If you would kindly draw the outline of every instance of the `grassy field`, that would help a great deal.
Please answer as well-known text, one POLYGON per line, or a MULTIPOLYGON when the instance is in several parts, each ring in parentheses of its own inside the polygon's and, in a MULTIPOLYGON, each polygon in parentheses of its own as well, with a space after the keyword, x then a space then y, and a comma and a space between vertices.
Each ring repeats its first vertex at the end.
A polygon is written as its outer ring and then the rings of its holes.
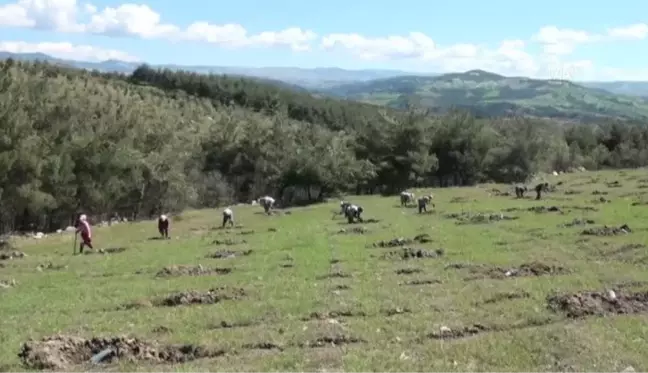
POLYGON ((118 340, 122 360, 107 358, 101 370, 261 371, 274 370, 305 371, 345 370, 350 371, 620 371, 632 366, 637 372, 647 370, 648 308, 648 279, 648 251, 642 244, 648 243, 648 205, 641 202, 648 191, 648 176, 645 170, 567 174, 548 179, 557 188, 541 200, 513 198, 510 185, 492 185, 434 190, 436 209, 420 216, 414 208, 400 208, 397 197, 354 197, 349 199, 364 206, 366 223, 349 225, 341 216, 331 218, 339 202, 279 211, 273 216, 264 215, 259 205, 234 207, 238 228, 220 230, 220 210, 190 211, 172 219, 171 241, 153 240, 157 233, 155 222, 125 223, 93 230, 97 247, 127 249, 123 252, 72 256, 73 234, 54 234, 42 239, 20 238, 13 243, 26 257, 0 261, 0 279, 16 284, 0 290, 0 370, 42 370, 36 363, 46 361, 74 371, 93 369, 84 362, 111 341, 73 339, 122 336, 137 337, 138 341, 118 340), (156 276, 161 269, 175 265, 202 266, 202 270, 221 268, 216 274, 156 276), (34 338, 26 364, 17 356, 29 338, 34 338), (242 255, 222 259, 206 257, 220 250, 231 250, 242 255), (70 336, 49 342, 49 351, 35 342, 55 334, 70 336), (374 247, 375 243, 402 237, 395 247, 374 247), (596 229, 604 226, 617 227, 627 223, 632 232, 596 229), (401 259, 404 253, 418 251, 431 257, 401 259), (603 292, 573 296, 554 296, 585 291, 603 292), (607 290, 615 289, 617 301, 608 300, 607 290), (193 348, 171 348, 176 344, 193 344, 193 348), (192 290, 196 292, 174 297, 169 295, 192 290))

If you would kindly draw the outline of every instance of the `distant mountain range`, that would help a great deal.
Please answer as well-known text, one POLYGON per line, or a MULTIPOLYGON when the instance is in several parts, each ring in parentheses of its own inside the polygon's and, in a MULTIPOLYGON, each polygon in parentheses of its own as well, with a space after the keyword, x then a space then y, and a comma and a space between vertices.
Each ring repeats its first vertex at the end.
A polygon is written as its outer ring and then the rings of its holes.
MULTIPOLYGON (((410 74, 404 71, 392 70, 347 70, 339 68, 315 68, 311 69, 291 67, 261 67, 257 68, 245 67, 211 66, 185 66, 172 64, 170 65, 153 65, 156 67, 190 71, 198 73, 207 73, 247 76, 265 79, 282 81, 292 85, 296 85, 308 89, 317 89, 330 87, 345 83, 378 79, 410 74)), ((30 53, 18 54, 0 51, 0 59, 12 58, 18 60, 41 60, 72 67, 109 72, 130 73, 141 64, 116 60, 110 60, 99 62, 87 62, 61 59, 40 53, 30 53)))
MULTIPOLYGON (((185 70, 200 73, 224 74, 254 78, 299 91, 399 108, 411 105, 433 108, 439 112, 451 107, 467 108, 480 115, 506 115, 513 114, 583 120, 595 120, 603 118, 618 118, 640 120, 648 120, 648 82, 637 81, 629 82, 577 82, 532 79, 524 77, 507 77, 480 70, 439 75, 431 73, 426 75, 396 70, 347 70, 339 68, 326 68, 264 67, 258 68, 210 66, 154 65, 154 67, 185 70)), ((18 60, 41 60, 56 64, 105 72, 131 73, 140 63, 111 60, 99 62, 89 62, 60 59, 41 53, 16 54, 7 52, 0 52, 0 59, 12 58, 18 60)))

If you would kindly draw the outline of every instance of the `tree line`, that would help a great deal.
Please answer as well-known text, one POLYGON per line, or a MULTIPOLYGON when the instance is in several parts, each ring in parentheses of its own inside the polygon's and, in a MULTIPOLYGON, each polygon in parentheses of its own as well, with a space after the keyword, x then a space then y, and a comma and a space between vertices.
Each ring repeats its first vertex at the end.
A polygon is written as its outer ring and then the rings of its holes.
POLYGON ((648 129, 643 125, 618 122, 603 124, 568 124, 519 117, 479 118, 460 110, 441 115, 419 110, 398 111, 355 102, 319 97, 253 79, 154 69, 144 65, 129 75, 72 69, 40 62, 19 62, 8 60, 0 62, 0 231, 56 230, 71 223, 80 211, 103 221, 116 214, 132 219, 145 218, 164 212, 176 212, 189 207, 214 207, 254 199, 266 194, 274 195, 284 206, 311 202, 342 193, 396 193, 407 187, 471 185, 482 181, 523 182, 539 171, 564 170, 581 166, 591 169, 647 166, 648 162, 648 129))

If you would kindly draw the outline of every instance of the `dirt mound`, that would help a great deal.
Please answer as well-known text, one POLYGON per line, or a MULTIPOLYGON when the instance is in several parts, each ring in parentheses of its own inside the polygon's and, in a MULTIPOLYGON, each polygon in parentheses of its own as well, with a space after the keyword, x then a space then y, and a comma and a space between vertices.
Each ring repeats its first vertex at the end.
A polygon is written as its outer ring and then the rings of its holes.
POLYGON ((250 250, 241 251, 223 250, 219 250, 207 255, 206 258, 217 259, 222 259, 233 258, 243 256, 247 256, 249 255, 254 251, 250 249, 250 250))
POLYGON ((248 327, 252 326, 259 325, 259 323, 255 321, 245 320, 247 321, 236 321, 232 322, 222 321, 211 328, 216 329, 228 329, 237 328, 248 327))
POLYGON ((648 205, 648 201, 636 201, 631 204, 633 206, 643 206, 648 205))
POLYGON ((508 300, 520 299, 529 298, 530 294, 524 291, 520 291, 518 292, 509 292, 499 293, 490 298, 486 299, 482 304, 490 304, 497 303, 508 300))
POLYGON ((95 251, 95 250, 90 249, 86 249, 83 253, 87 255, 94 254, 111 254, 124 252, 128 249, 124 247, 117 247, 115 248, 102 248, 95 251))
POLYGON ((302 342, 298 344, 299 347, 304 348, 310 348, 333 347, 348 344, 366 343, 366 340, 346 335, 333 335, 331 336, 323 336, 311 341, 302 342))
POLYGON ((441 339, 445 340, 450 339, 456 339, 465 338, 488 332, 498 332, 529 328, 548 325, 556 322, 556 320, 549 318, 541 318, 537 319, 532 319, 510 324, 500 325, 493 325, 489 326, 479 323, 475 323, 469 326, 452 329, 446 326, 442 326, 439 331, 428 334, 427 337, 433 339, 441 339))
POLYGON ((68 266, 66 265, 54 265, 53 263, 49 262, 46 264, 39 264, 36 268, 37 271, 50 270, 63 270, 68 268, 68 266))
POLYGON ((348 229, 343 228, 338 231, 338 234, 364 234, 370 231, 365 227, 359 226, 360 227, 355 227, 348 229))
POLYGON ((448 327, 441 327, 439 331, 428 334, 428 338, 435 339, 455 339, 464 338, 491 330, 489 328, 481 324, 473 324, 473 325, 456 329, 451 329, 448 327))
POLYGON ((511 193, 507 191, 508 192, 503 192, 498 189, 494 188, 488 191, 488 192, 494 195, 495 196, 502 196, 504 197, 511 196, 511 193))
POLYGON ((492 214, 488 213, 477 213, 473 214, 464 212, 465 213, 453 213, 445 215, 446 218, 451 219, 455 219, 458 221, 455 223, 459 225, 464 224, 480 224, 491 223, 500 221, 504 221, 515 220, 519 217, 505 215, 501 213, 492 214))
POLYGON ((582 192, 581 190, 577 190, 569 189, 564 192, 565 195, 574 195, 581 194, 582 192))
POLYGON ((610 203, 612 202, 611 200, 607 199, 604 197, 600 197, 597 199, 595 199, 590 202, 596 204, 610 203))
POLYGON ((408 275, 422 272, 422 270, 418 268, 402 268, 404 269, 399 269, 394 272, 398 275, 408 275))
POLYGON ((432 285, 436 284, 440 284, 443 283, 439 280, 435 279, 419 279, 415 280, 412 280, 406 281, 400 284, 400 285, 411 286, 432 285))
POLYGON ((334 290, 349 290, 350 288, 350 286, 342 284, 338 284, 333 287, 334 290))
POLYGON ((171 266, 165 267, 158 272, 154 277, 162 277, 185 276, 194 276, 207 275, 218 274, 222 275, 231 273, 232 269, 230 268, 206 268, 201 265, 194 266, 178 265, 171 266))
POLYGON ((633 232, 627 224, 623 224, 623 225, 617 228, 613 227, 609 227, 606 225, 602 227, 586 229, 587 230, 582 231, 581 235, 602 236, 612 236, 626 234, 633 232))
POLYGON ((454 197, 448 202, 453 203, 464 203, 470 201, 465 197, 454 197))
POLYGON ((9 288, 14 287, 18 284, 17 283, 14 278, 13 280, 0 280, 0 289, 5 289, 9 288))
POLYGON ((602 191, 596 190, 592 192, 592 195, 607 195, 610 194, 606 191, 602 191))
POLYGON ((335 272, 332 272, 326 275, 320 276, 316 278, 319 280, 329 279, 336 278, 351 278, 352 276, 351 274, 347 274, 339 271, 335 272))
POLYGON ((381 313, 388 317, 401 314, 412 313, 411 309, 407 308, 396 307, 396 308, 385 309, 381 311, 381 313))
POLYGON ((224 300, 235 300, 240 299, 246 296, 246 292, 240 288, 218 287, 205 292, 197 291, 186 291, 172 294, 156 302, 158 306, 176 306, 196 304, 214 304, 224 300))
POLYGON ((560 312, 565 314, 571 318, 575 318, 598 315, 599 316, 607 314, 628 314, 648 312, 648 291, 633 293, 627 293, 610 291, 606 293, 600 292, 581 292, 573 294, 554 295, 547 298, 547 302, 548 308, 555 312, 560 312))
POLYGON ((244 230, 246 231, 242 231, 237 234, 241 235, 251 235, 255 233, 255 231, 253 230, 244 230))
POLYGON ((433 258, 437 258, 444 255, 444 249, 428 250, 424 249, 408 248, 402 248, 404 249, 389 252, 384 254, 382 257, 384 259, 396 259, 407 260, 412 259, 433 258))
POLYGON ((276 349, 280 351, 283 351, 283 347, 271 342, 257 342, 253 343, 244 344, 242 348, 249 349, 256 349, 271 350, 276 349))
POLYGON ((284 268, 292 268, 295 266, 291 263, 284 263, 279 265, 281 266, 279 267, 284 268))
POLYGON ((15 250, 15 248, 11 242, 6 239, 0 239, 0 251, 11 251, 15 250))
POLYGON ((245 240, 241 240, 225 239, 221 240, 217 239, 213 241, 212 240, 212 244, 217 245, 224 245, 231 246, 233 245, 244 244, 248 242, 245 240))
POLYGON ((336 319, 342 317, 366 317, 367 315, 364 311, 341 310, 338 311, 318 312, 313 312, 308 316, 302 318, 302 321, 317 320, 321 320, 336 319))
POLYGON ((415 242, 421 243, 425 243, 432 242, 431 236, 427 234, 420 234, 411 239, 408 239, 401 237, 386 241, 381 241, 377 242, 372 245, 373 247, 388 248, 397 247, 406 245, 411 244, 415 242))
POLYGON ((86 339, 72 336, 57 335, 51 337, 47 337, 39 341, 29 341, 24 343, 18 355, 25 367, 38 370, 60 370, 67 369, 92 361, 96 363, 114 363, 118 361, 160 363, 174 364, 186 362, 202 358, 216 357, 224 354, 224 350, 218 350, 192 345, 162 345, 133 338, 119 337, 86 339))
POLYGON ((577 226, 582 226, 586 225, 595 224, 594 220, 587 219, 583 219, 575 218, 575 219, 568 223, 566 223, 558 225, 558 227, 565 228, 567 228, 577 226))
POLYGON ((528 212, 529 211, 537 213, 558 212, 562 212, 560 208, 556 206, 552 206, 548 207, 544 206, 535 206, 528 208, 528 212))
POLYGON ((516 268, 505 268, 494 266, 490 266, 479 264, 452 264, 446 267, 446 269, 467 269, 473 276, 466 278, 466 280, 474 280, 483 278, 500 279, 515 277, 521 277, 565 274, 570 273, 565 267, 550 265, 538 262, 532 262, 523 264, 516 268))
POLYGON ((0 253, 0 260, 10 260, 19 258, 23 258, 28 255, 20 251, 17 251, 13 250, 15 251, 1 252, 0 253))
POLYGON ((616 181, 606 183, 607 187, 612 188, 618 188, 623 186, 618 180, 616 181))

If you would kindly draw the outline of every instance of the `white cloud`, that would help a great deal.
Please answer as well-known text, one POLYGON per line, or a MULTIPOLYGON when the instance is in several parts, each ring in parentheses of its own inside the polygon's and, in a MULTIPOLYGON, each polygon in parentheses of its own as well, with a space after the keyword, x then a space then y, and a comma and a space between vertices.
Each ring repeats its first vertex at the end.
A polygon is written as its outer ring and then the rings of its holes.
POLYGON ((642 23, 627 26, 608 29, 608 34, 611 38, 616 39, 625 40, 641 40, 645 39, 648 35, 648 24, 642 23))
POLYGON ((18 0, 17 2, 0 6, 0 26, 33 28, 63 32, 82 32, 112 36, 134 36, 147 39, 156 38, 196 41, 231 47, 251 47, 255 46, 276 47, 288 47, 296 51, 305 51, 310 49, 310 44, 318 38, 314 32, 293 27, 278 31, 267 31, 251 35, 241 25, 235 24, 216 25, 201 21, 195 22, 185 28, 162 21, 161 15, 147 5, 128 3, 101 9, 87 2, 81 7, 76 0, 18 0), (79 15, 89 15, 86 20, 81 20, 79 15))
POLYGON ((76 45, 66 42, 54 42, 30 43, 19 41, 0 41, 0 51, 15 53, 43 53, 57 58, 74 60, 89 61, 104 61, 110 59, 114 59, 129 62, 137 62, 141 60, 127 53, 116 50, 100 48, 88 45, 76 45))
MULTIPOLYGON (((640 40, 648 38, 648 24, 641 23, 617 27, 599 31, 585 31, 548 25, 522 40, 505 40, 496 45, 487 45, 467 42, 450 45, 441 45, 430 36, 420 32, 412 32, 402 35, 387 35, 380 37, 371 37, 355 33, 333 33, 320 37, 312 31, 293 26, 277 31, 250 32, 242 25, 233 23, 215 24, 199 20, 187 25, 179 25, 166 22, 161 15, 148 5, 131 3, 99 8, 91 3, 82 3, 75 0, 19 0, 0 6, 0 26, 39 29, 58 32, 99 34, 116 37, 135 37, 145 39, 158 39, 180 42, 198 42, 230 48, 271 47, 282 47, 301 52, 311 50, 317 41, 321 50, 342 52, 366 61, 378 61, 430 71, 444 72, 474 69, 483 69, 506 75, 519 75, 543 77, 558 79, 577 79, 594 74, 596 70, 591 61, 570 59, 569 57, 579 46, 587 44, 640 40), (531 54, 532 45, 540 45, 541 52, 531 54)), ((70 51, 78 47, 68 45, 62 50, 70 51)), ((85 46, 87 55, 93 55, 89 46, 85 46)), ((119 55, 119 51, 109 51, 115 55, 119 55)), ((607 69, 610 74, 619 71, 607 69)))

